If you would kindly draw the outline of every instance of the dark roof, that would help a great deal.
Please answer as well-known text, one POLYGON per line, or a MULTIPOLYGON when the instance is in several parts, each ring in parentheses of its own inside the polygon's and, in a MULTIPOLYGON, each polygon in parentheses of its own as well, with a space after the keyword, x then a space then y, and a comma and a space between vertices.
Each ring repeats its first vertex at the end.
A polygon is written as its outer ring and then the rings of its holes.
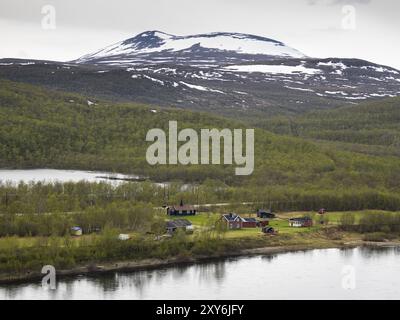
POLYGON ((274 231, 274 228, 270 226, 266 226, 262 228, 263 233, 264 232, 269 231, 274 231))
POLYGON ((223 217, 228 221, 235 221, 236 219, 240 219, 240 216, 233 213, 228 213, 230 214, 224 214, 223 217))
POLYGON ((173 221, 167 221, 166 223, 166 227, 169 228, 177 228, 177 227, 173 221))
POLYGON ((288 219, 291 221, 296 221, 303 222, 313 220, 309 217, 296 217, 298 218, 294 218, 288 219))
POLYGON ((167 228, 177 228, 191 226, 192 224, 191 222, 185 219, 179 219, 175 220, 172 220, 167 222, 166 224, 167 228))
POLYGON ((247 222, 257 222, 257 219, 253 218, 242 218, 242 221, 247 222))
POLYGON ((194 206, 192 205, 184 205, 180 206, 181 205, 177 206, 172 206, 168 208, 171 209, 175 211, 191 211, 195 210, 194 206))
POLYGON ((263 213, 272 214, 272 210, 268 209, 269 210, 260 209, 256 211, 259 213, 263 213))
POLYGON ((267 227, 262 228, 262 232, 267 233, 273 233, 271 232, 275 233, 275 229, 271 227, 267 226, 267 227))

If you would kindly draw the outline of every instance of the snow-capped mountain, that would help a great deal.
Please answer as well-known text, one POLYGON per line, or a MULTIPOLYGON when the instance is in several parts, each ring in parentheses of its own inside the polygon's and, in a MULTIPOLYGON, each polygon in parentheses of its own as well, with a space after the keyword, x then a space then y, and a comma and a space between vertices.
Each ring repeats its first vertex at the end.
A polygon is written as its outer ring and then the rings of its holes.
POLYGON ((58 89, 77 92, 114 100, 142 102, 161 106, 185 108, 211 112, 227 116, 254 119, 268 115, 283 114, 296 114, 311 110, 324 109, 365 101, 400 96, 400 71, 393 68, 358 59, 327 58, 323 59, 309 57, 295 49, 289 47, 278 41, 258 36, 236 33, 214 33, 190 36, 176 36, 154 31, 143 33, 71 62, 59 62, 7 59, 0 60, 0 77, 12 80, 39 84, 58 89))
POLYGON ((122 65, 126 66, 147 63, 171 63, 197 65, 216 65, 229 62, 250 62, 266 60, 273 58, 307 58, 304 54, 278 41, 263 37, 253 35, 238 33, 228 33, 218 32, 205 34, 186 36, 178 36, 156 31, 149 31, 140 34, 132 38, 117 43, 92 54, 85 55, 74 62, 81 63, 93 63, 105 65, 122 65))

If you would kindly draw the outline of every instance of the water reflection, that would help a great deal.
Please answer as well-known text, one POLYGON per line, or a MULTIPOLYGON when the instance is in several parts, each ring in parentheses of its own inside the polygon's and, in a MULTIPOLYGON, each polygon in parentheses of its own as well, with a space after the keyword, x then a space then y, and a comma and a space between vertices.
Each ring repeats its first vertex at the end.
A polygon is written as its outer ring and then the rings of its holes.
POLYGON ((262 255, 261 258, 261 259, 266 262, 270 262, 273 261, 276 257, 277 259, 278 254, 270 254, 266 255, 262 255))
POLYGON ((342 249, 338 249, 340 254, 343 258, 347 260, 352 258, 354 255, 355 251, 353 249, 345 248, 340 248, 342 249))
POLYGON ((358 251, 360 255, 368 259, 375 258, 380 258, 385 256, 389 256, 400 252, 400 248, 398 247, 390 247, 392 246, 384 247, 370 247, 364 246, 366 247, 360 247, 358 251))
POLYGON ((56 291, 42 289, 40 282, 0 287, 0 299, 7 299, 260 299, 330 299, 393 299, 400 298, 400 280, 397 276, 400 270, 400 248, 358 248, 344 250, 338 249, 316 250, 227 259, 144 271, 124 272, 68 278, 59 281, 56 291), (357 276, 357 282, 354 290, 345 290, 342 285, 343 269, 346 265, 354 266, 357 276))

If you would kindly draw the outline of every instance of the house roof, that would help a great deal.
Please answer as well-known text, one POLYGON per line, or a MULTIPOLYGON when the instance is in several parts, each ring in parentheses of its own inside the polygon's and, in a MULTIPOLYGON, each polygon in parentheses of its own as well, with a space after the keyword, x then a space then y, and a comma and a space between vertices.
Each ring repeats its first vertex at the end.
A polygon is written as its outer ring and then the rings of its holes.
POLYGON ((242 218, 241 217, 242 221, 247 222, 257 222, 257 219, 253 218, 242 218))
POLYGON ((183 206, 177 205, 179 206, 172 206, 168 208, 176 211, 191 211, 195 210, 194 206, 192 205, 181 205, 183 206))
POLYGON ((225 220, 230 221, 237 221, 238 219, 242 219, 241 218, 240 216, 233 213, 228 213, 230 214, 224 214, 223 217, 225 220))
POLYGON ((312 220, 310 217, 296 217, 298 218, 293 218, 289 219, 289 221, 293 221, 304 222, 312 220))
POLYGON ((269 210, 260 209, 256 211, 259 213, 263 213, 272 214, 272 210, 268 209, 269 210))
POLYGON ((192 225, 193 224, 189 221, 185 219, 176 219, 178 220, 173 220, 166 222, 167 228, 174 228, 187 227, 192 225))

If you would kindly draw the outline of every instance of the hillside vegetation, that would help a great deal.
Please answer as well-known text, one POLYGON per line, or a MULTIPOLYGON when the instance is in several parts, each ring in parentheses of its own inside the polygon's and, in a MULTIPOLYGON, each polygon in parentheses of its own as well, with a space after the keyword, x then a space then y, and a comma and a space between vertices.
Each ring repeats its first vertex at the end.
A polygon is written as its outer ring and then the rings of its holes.
MULTIPOLYGON (((172 109, 160 109, 149 106, 133 104, 114 104, 74 94, 53 92, 38 87, 0 80, 0 167, 26 168, 37 167, 101 170, 130 173, 143 174, 156 181, 179 180, 200 183, 212 179, 219 187, 215 189, 226 188, 221 200, 235 197, 246 200, 280 200, 290 204, 302 198, 309 208, 329 202, 338 209, 348 208, 388 208, 395 209, 400 202, 400 159, 395 157, 373 156, 344 151, 334 146, 326 147, 299 138, 276 135, 260 129, 256 129, 255 154, 255 172, 249 177, 234 176, 234 166, 187 166, 175 165, 150 167, 145 160, 146 150, 150 143, 145 141, 146 132, 153 127, 167 129, 169 120, 177 120, 179 129, 189 127, 197 130, 201 128, 245 128, 244 124, 205 114, 172 109), (97 103, 88 105, 88 100, 97 103)), ((372 120, 367 117, 363 120, 359 119, 359 124, 379 122, 378 114, 371 113, 372 120)), ((310 124, 304 127, 308 138, 315 132, 311 117, 310 124)), ((343 123, 351 128, 351 119, 343 123)), ((325 128, 336 128, 328 123, 325 128)), ((393 132, 398 127, 393 123, 393 132)), ((396 138, 390 138, 394 144, 396 138)), ((391 121, 388 115, 387 122, 391 121)))
POLYGON ((400 156, 400 97, 378 101, 362 103, 358 105, 337 108, 326 111, 314 112, 291 118, 282 116, 259 122, 259 125, 266 129, 279 134, 291 135, 293 136, 334 142, 337 147, 364 153, 391 155, 400 156))

